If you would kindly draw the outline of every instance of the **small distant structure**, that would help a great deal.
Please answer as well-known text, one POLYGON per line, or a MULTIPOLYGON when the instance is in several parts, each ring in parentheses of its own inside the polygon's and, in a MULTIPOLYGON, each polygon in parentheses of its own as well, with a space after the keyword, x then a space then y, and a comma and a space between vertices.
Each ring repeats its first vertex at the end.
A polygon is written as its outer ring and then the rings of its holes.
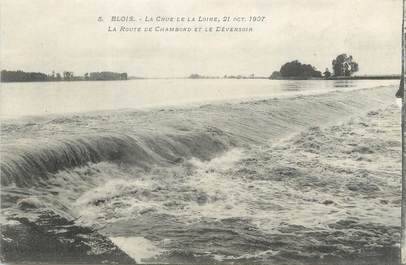
POLYGON ((204 78, 204 77, 198 74, 191 74, 189 77, 189 79, 199 79, 204 78))

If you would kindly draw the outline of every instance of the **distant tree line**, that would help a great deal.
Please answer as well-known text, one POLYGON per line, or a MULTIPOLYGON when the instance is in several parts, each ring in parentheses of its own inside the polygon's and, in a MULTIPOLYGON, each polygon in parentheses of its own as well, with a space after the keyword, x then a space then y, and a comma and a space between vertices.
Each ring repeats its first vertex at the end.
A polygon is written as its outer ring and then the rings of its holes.
POLYGON ((197 74, 192 74, 187 78, 192 79, 218 79, 221 77, 215 76, 208 76, 197 74))
POLYGON ((279 71, 274 71, 269 78, 272 79, 313 79, 311 78, 320 79, 322 78, 329 79, 349 78, 360 69, 358 63, 354 61, 352 55, 343 54, 339 54, 332 62, 332 66, 333 72, 332 74, 327 67, 323 74, 319 71, 313 66, 309 64, 303 64, 297 60, 286 63, 282 65, 279 71))
POLYGON ((218 76, 207 76, 199 74, 192 74, 187 78, 192 79, 265 79, 265 77, 257 77, 253 74, 247 75, 249 76, 241 75, 227 75, 227 74, 222 77, 218 76))
POLYGON ((251 74, 247 76, 243 75, 224 75, 224 77, 222 78, 229 79, 259 79, 262 77, 257 77, 253 74, 251 74))
POLYGON ((100 80, 104 81, 111 80, 127 80, 128 78, 127 73, 103 72, 95 72, 87 73, 82 76, 75 76, 73 72, 69 71, 65 71, 61 74, 54 71, 53 70, 51 74, 47 74, 38 72, 26 72, 18 70, 19 71, 12 71, 2 70, 0 75, 1 79, 1 82, 34 82, 57 81, 89 81, 100 80))
POLYGON ((47 74, 36 72, 29 72, 29 73, 21 71, 8 71, 4 70, 2 71, 1 72, 1 82, 20 82, 41 81, 48 81, 49 78, 47 74))
POLYGON ((85 77, 85 80, 127 80, 128 76, 127 77, 127 73, 121 73, 109 72, 106 71, 102 72, 96 72, 86 73, 84 77, 85 77))

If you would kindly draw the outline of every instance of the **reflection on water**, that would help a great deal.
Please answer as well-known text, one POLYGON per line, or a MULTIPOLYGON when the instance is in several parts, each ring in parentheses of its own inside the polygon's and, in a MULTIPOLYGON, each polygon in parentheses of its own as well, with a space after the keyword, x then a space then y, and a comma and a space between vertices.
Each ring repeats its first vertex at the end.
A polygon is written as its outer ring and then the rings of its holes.
POLYGON ((176 79, 144 80, 77 82, 48 82, 26 83, 2 83, 1 91, 0 117, 5 118, 32 115, 42 115, 58 113, 87 112, 87 111, 154 107, 167 105, 181 105, 193 103, 206 103, 212 101, 235 100, 244 100, 275 97, 286 97, 305 94, 317 94, 344 88, 357 89, 386 85, 396 85, 398 80, 268 80, 264 79, 246 80, 217 79, 213 80, 208 79, 202 80, 176 79))
POLYGON ((308 80, 285 80, 280 84, 283 91, 300 91, 304 88, 307 90, 318 88, 324 90, 322 91, 329 90, 335 88, 364 88, 368 85, 377 86, 385 84, 392 84, 391 80, 387 83, 380 80, 378 82, 380 83, 373 84, 375 83, 368 80, 364 80, 361 83, 360 80, 312 80, 314 81, 308 80))
POLYGON ((341 88, 346 88, 355 87, 356 85, 354 84, 354 80, 335 80, 333 81, 334 83, 334 87, 341 88))

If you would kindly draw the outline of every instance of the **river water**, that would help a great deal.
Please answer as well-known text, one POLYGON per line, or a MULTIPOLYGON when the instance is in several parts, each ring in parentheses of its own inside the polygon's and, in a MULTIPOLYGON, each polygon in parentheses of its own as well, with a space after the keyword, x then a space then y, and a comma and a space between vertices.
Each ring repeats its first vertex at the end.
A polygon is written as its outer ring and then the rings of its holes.
MULTIPOLYGON (((34 226, 47 222, 46 231, 68 246, 72 235, 59 225, 61 219, 68 220, 77 227, 88 227, 112 242, 138 262, 190 263, 199 262, 282 264, 338 264, 344 260, 389 264, 396 259, 399 236, 400 174, 399 109, 395 102, 396 81, 281 81, 259 80, 134 80, 121 82, 89 82, 2 84, 1 169, 1 199, 2 245, 18 241, 18 236, 8 232, 22 220, 34 226)), ((97 253, 101 253, 99 242, 86 242, 97 253)), ((32 261, 29 256, 19 255, 20 261, 32 261)), ((5 261, 15 261, 16 257, 10 254, 5 261)))
POLYGON ((299 81, 251 79, 244 80, 228 79, 200 79, 196 80, 186 79, 147 79, 145 80, 74 82, 47 82, 25 83, 2 83, 0 90, 1 96, 0 115, 4 118, 32 115, 58 114, 102 110, 110 110, 128 108, 142 108, 169 105, 181 105, 214 101, 251 99, 292 96, 300 94, 312 94, 323 93, 334 90, 346 90, 364 88, 383 85, 396 84, 397 80, 375 80, 299 81))

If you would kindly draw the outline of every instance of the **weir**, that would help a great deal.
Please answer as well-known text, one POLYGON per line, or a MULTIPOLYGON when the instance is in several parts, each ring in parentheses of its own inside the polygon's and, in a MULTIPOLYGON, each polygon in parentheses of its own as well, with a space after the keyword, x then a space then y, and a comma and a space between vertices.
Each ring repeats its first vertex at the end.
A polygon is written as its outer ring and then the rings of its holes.
MULTIPOLYGON (((117 116, 117 120, 109 118, 111 124, 104 123, 108 130, 119 127, 123 133, 103 133, 87 132, 82 128, 70 123, 68 118, 64 127, 79 131, 75 136, 57 135, 47 126, 54 126, 52 121, 41 123, 37 127, 45 138, 44 132, 52 132, 52 141, 33 138, 29 145, 21 144, 15 138, 3 147, 0 168, 2 175, 2 185, 31 186, 40 179, 47 180, 47 173, 53 173, 68 168, 80 167, 88 163, 107 161, 136 165, 143 167, 194 157, 206 160, 232 147, 248 144, 260 144, 271 139, 273 141, 285 136, 286 132, 293 133, 312 126, 319 126, 345 118, 349 115, 366 112, 382 107, 393 101, 394 87, 381 87, 347 92, 335 92, 322 95, 241 103, 225 107, 221 104, 204 106, 185 110, 153 113, 134 119, 134 113, 130 112, 117 116), (155 116, 156 122, 151 123, 150 115, 155 116), (260 131, 258 128, 258 121, 262 127, 260 131), (185 113, 189 114, 187 118, 183 117, 185 113)), ((5 134, 9 131, 6 123, 3 128, 5 134)), ((15 125, 10 123, 10 130, 15 130, 15 125)), ((81 122, 86 123, 87 119, 83 117, 81 122)), ((29 134, 37 134, 34 130, 29 134)), ((54 122, 61 123, 57 118, 54 122)))

